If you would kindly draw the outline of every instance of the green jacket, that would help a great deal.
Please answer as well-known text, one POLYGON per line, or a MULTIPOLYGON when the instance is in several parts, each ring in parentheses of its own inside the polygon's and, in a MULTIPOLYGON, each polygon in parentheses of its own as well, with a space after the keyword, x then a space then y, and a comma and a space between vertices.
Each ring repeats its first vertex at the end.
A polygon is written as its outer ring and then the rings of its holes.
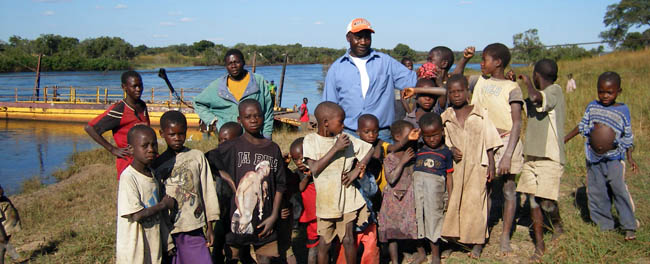
MULTIPOLYGON (((230 121, 237 122, 239 101, 237 101, 227 87, 227 82, 228 74, 210 83, 207 88, 194 98, 194 110, 205 124, 210 124, 216 120, 216 127, 218 131, 222 125, 230 121)), ((241 100, 252 98, 259 102, 263 113, 264 123, 262 134, 267 138, 271 138, 274 118, 273 115, 273 107, 270 93, 262 75, 248 72, 251 76, 250 80, 242 96, 241 100)))

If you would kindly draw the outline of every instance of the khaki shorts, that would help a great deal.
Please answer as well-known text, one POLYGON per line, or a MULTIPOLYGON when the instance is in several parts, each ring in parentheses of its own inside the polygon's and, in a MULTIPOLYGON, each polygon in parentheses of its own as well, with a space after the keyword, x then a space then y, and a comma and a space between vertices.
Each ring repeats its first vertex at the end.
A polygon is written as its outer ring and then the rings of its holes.
POLYGON ((522 193, 533 194, 534 196, 556 201, 558 200, 560 185, 560 179, 564 170, 563 165, 558 162, 546 158, 530 157, 527 156, 518 182, 516 191, 522 193))
MULTIPOLYGON (((510 170, 510 174, 519 174, 522 170, 523 165, 524 161, 523 150, 523 145, 521 141, 522 140, 518 140, 512 155, 511 162, 510 170)), ((501 138, 503 143, 502 147, 498 148, 494 155, 495 163, 495 167, 498 169, 499 164, 505 152, 508 147, 508 145, 510 134, 507 134, 501 138)))
POLYGON ((330 243, 338 236, 340 242, 344 238, 346 231, 346 225, 351 222, 355 225, 367 221, 369 214, 367 207, 364 205, 363 207, 355 211, 345 214, 341 217, 337 218, 317 218, 318 235, 322 237, 328 245, 330 243))
MULTIPOLYGON (((262 256, 271 257, 279 257, 277 241, 273 241, 268 243, 261 246, 254 246, 254 251, 256 256, 258 255, 262 256)), ((239 251, 242 250, 249 250, 251 249, 247 246, 241 247, 236 247, 230 246, 230 249, 232 253, 232 259, 241 259, 239 255, 239 251)))

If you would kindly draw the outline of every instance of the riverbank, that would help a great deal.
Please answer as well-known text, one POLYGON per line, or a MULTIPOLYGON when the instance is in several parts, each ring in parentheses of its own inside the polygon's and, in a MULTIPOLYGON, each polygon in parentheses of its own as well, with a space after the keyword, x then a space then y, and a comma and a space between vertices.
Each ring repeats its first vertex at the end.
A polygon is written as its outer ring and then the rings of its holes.
MULTIPOLYGON (((546 234, 547 253, 542 260, 547 263, 650 263, 650 150, 650 107, 647 103, 650 93, 650 84, 647 79, 650 73, 650 50, 637 52, 623 52, 577 61, 559 62, 561 78, 556 82, 565 87, 567 73, 573 73, 578 86, 576 91, 566 95, 567 109, 565 131, 572 129, 580 119, 587 103, 596 98, 596 80, 599 74, 608 70, 619 71, 623 80, 623 92, 617 100, 630 106, 636 150, 633 155, 640 168, 640 173, 627 172, 626 179, 636 206, 636 216, 641 225, 637 232, 637 241, 625 242, 621 234, 614 232, 601 233, 588 219, 584 188, 586 171, 584 165, 584 148, 582 139, 577 138, 568 143, 566 151, 568 159, 562 179, 559 204, 566 232, 559 240, 550 244, 550 234, 546 234)), ((11 242, 23 257, 34 263, 98 263, 113 262, 115 237, 115 209, 117 184, 112 158, 103 150, 99 149, 81 153, 72 164, 74 171, 67 171, 68 177, 61 176, 61 182, 36 190, 11 197, 19 211, 23 222, 23 231, 13 236, 11 242)), ((504 257, 499 254, 498 246, 502 223, 497 223, 491 233, 491 237, 480 262, 499 263, 527 263, 533 251, 533 245, 526 226, 526 210, 520 208, 521 218, 512 239, 514 256, 504 257)), ((277 130, 273 137, 285 153, 290 142, 300 134, 277 130)), ((447 263, 475 263, 462 252, 454 252, 447 263)), ((191 147, 206 151, 216 146, 216 141, 187 143, 191 147)), ((518 73, 531 74, 532 68, 517 69, 518 73)))

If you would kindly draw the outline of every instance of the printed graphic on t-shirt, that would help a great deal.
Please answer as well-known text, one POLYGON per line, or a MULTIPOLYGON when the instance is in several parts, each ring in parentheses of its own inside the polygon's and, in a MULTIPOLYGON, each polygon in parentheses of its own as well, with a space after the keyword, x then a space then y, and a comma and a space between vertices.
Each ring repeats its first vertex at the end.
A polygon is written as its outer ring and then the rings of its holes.
POLYGON ((496 96, 500 94, 503 87, 501 86, 496 85, 492 84, 486 84, 483 88, 482 92, 484 96, 485 95, 489 95, 496 96))
MULTIPOLYGON (((269 189, 269 181, 268 177, 271 171, 271 163, 267 160, 263 160, 256 165, 255 171, 250 171, 245 174, 240 181, 236 191, 235 199, 237 208, 232 216, 231 231, 236 234, 253 234, 254 230, 252 222, 256 207, 258 212, 256 222, 260 222, 264 217, 264 204, 270 200, 269 189)), ((248 157, 249 152, 240 152, 240 157, 248 157)), ((255 155, 257 161, 257 156, 267 156, 265 155, 255 155)), ((240 163, 243 161, 240 158, 240 163)))
MULTIPOLYGON (((166 179, 165 184, 167 186, 174 186, 173 191, 173 196, 177 201, 178 205, 178 209, 173 217, 175 223, 180 219, 183 212, 182 208, 186 204, 191 207, 195 207, 195 203, 199 203, 201 202, 195 190, 192 171, 189 168, 191 161, 187 160, 175 166, 171 172, 172 175, 166 179)), ((193 213, 194 217, 197 218, 201 217, 203 210, 203 206, 197 206, 193 213)))
MULTIPOLYGON (((144 228, 150 228, 160 223, 160 214, 154 214, 153 216, 142 219, 140 222, 144 228)), ((152 192, 150 197, 147 199, 143 199, 143 205, 146 209, 155 205, 159 202, 158 188, 154 188, 153 192, 152 192)))

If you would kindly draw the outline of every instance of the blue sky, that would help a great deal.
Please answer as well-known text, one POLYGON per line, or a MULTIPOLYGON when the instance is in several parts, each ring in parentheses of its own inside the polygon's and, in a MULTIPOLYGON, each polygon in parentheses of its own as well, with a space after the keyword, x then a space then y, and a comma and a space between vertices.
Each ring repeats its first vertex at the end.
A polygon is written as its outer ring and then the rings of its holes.
POLYGON ((6 41, 13 35, 33 39, 42 34, 57 34, 82 39, 103 36, 118 36, 135 45, 144 44, 151 47, 194 42, 205 39, 228 46, 238 43, 257 44, 287 44, 300 43, 304 46, 343 48, 348 46, 344 36, 347 23, 354 18, 363 17, 369 20, 376 31, 373 37, 373 48, 392 48, 399 43, 407 44, 413 49, 423 51, 439 45, 444 45, 458 51, 471 44, 480 50, 489 43, 500 42, 512 47, 512 35, 537 27, 542 42, 547 45, 554 44, 599 41, 598 34, 605 29, 602 21, 607 5, 618 2, 599 0, 533 1, 442 0, 432 1, 364 1, 291 1, 287 0, 269 1, 242 0, 220 1, 161 1, 141 0, 136 1, 76 0, 0 0, 0 39, 6 41))

